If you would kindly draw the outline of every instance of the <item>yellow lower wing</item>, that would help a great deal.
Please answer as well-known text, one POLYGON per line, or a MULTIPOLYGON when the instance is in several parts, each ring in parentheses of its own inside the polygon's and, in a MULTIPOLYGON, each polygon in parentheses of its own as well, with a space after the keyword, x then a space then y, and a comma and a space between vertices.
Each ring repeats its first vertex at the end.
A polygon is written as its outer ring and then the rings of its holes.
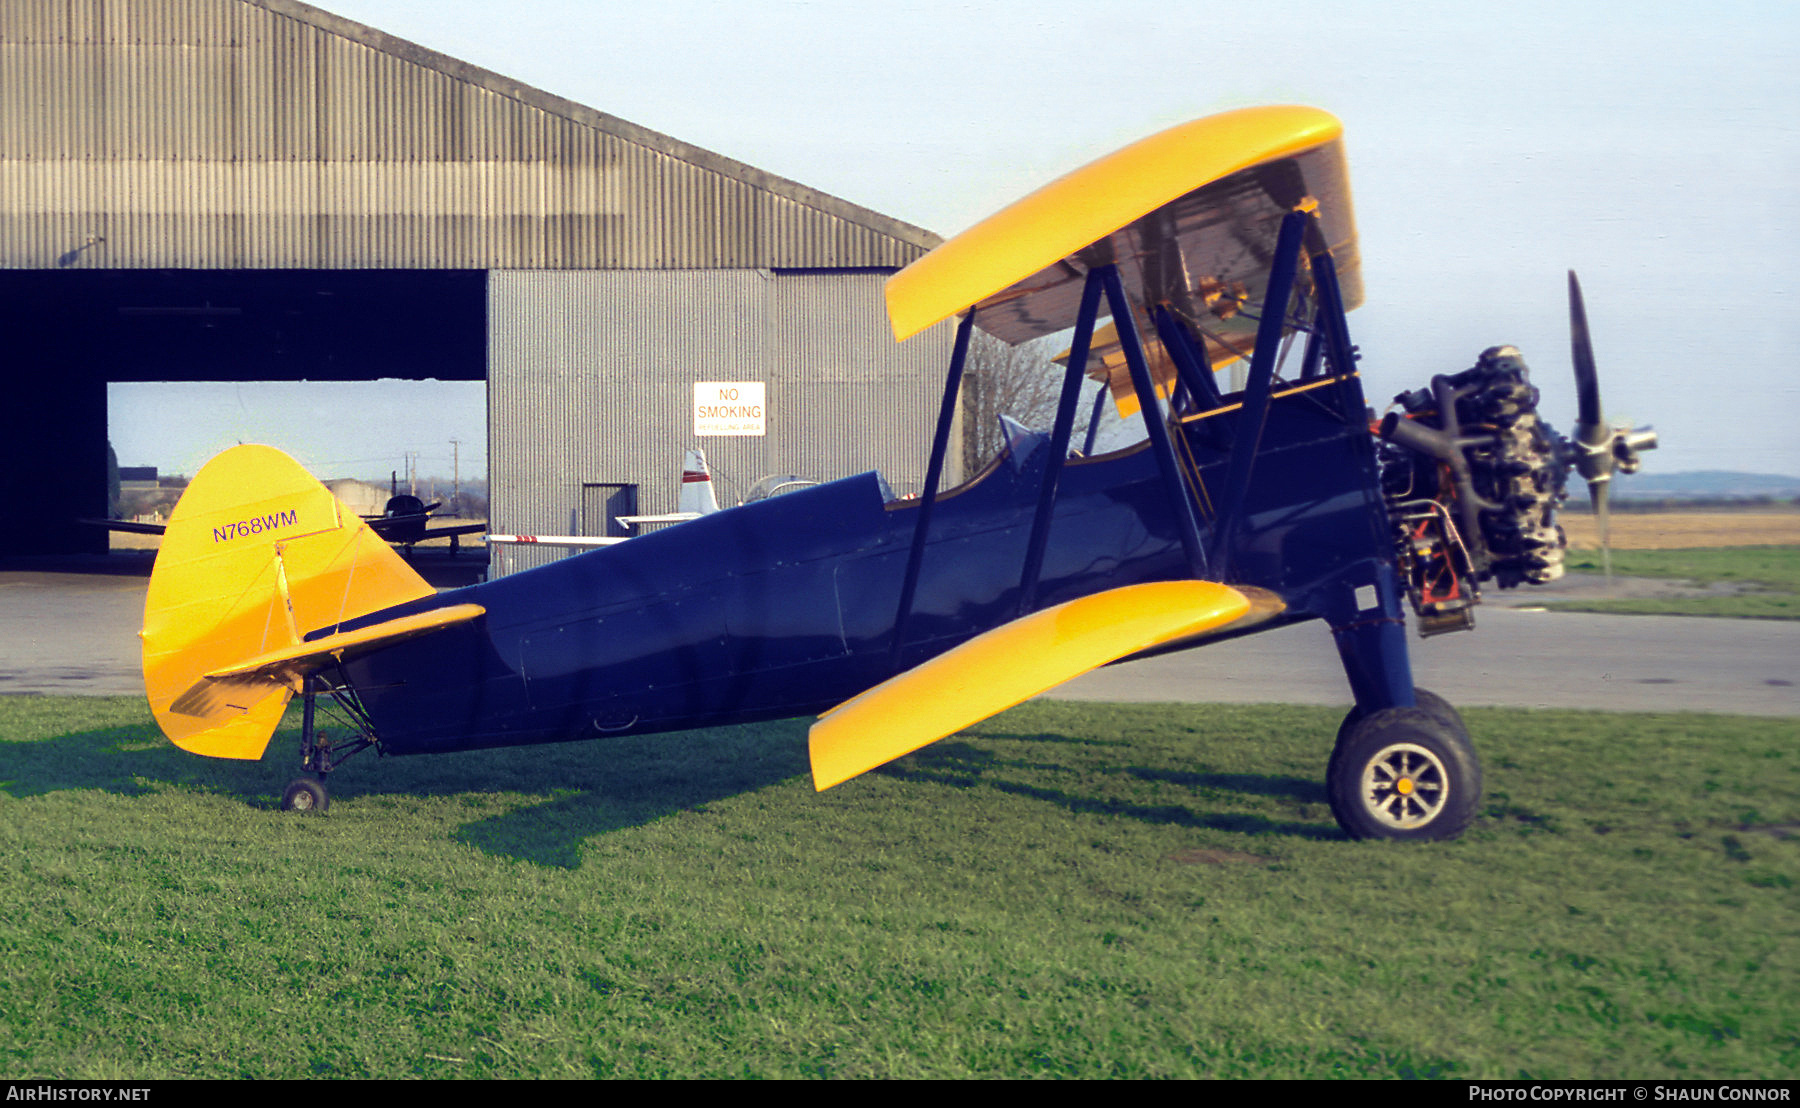
POLYGON ((824 790, 971 725, 1090 670, 1146 649, 1227 625, 1252 610, 1249 599, 1233 588, 1212 582, 1180 581, 1126 586, 1078 599, 1026 616, 988 632, 887 681, 832 709, 810 728, 809 743, 815 789, 824 790))

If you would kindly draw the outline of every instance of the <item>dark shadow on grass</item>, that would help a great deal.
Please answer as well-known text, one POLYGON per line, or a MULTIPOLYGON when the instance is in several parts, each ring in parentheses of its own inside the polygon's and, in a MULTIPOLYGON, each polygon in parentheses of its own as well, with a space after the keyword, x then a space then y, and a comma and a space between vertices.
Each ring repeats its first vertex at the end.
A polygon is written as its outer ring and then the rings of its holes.
POLYGON ((1128 740, 1103 739, 1086 736, 1044 732, 1024 733, 1004 733, 989 731, 981 731, 982 738, 1031 743, 1053 744, 1065 746, 1115 748, 1131 745, 1128 740))
POLYGON ((478 753, 418 761, 465 762, 461 772, 482 778, 485 791, 554 792, 557 798, 463 826, 453 837, 488 853, 569 869, 580 865, 580 849, 585 840, 804 776, 808 771, 805 742, 808 719, 647 736, 478 753))
POLYGON ((268 771, 261 763, 200 758, 170 745, 154 724, 87 729, 43 740, 0 744, 0 789, 16 798, 28 798, 66 790, 97 790, 124 796, 142 796, 168 784, 241 796, 253 804, 279 798, 255 795, 285 783, 268 784, 268 771))
MULTIPOLYGON (((366 751, 330 777, 329 786, 335 805, 370 797, 432 798, 472 793, 510 793, 547 799, 462 825, 452 837, 485 852, 548 866, 574 868, 587 840, 785 781, 807 789, 806 719, 752 725, 435 756, 384 759, 366 751)), ((144 723, 85 729, 41 740, 0 744, 0 789, 18 798, 66 790, 96 789, 124 796, 140 796, 171 786, 216 793, 277 814, 281 790, 298 772, 298 728, 281 728, 259 763, 211 759, 182 752, 164 739, 146 712, 144 723)), ((995 789, 1052 803, 1074 812, 1102 813, 1156 823, 1309 838, 1339 838, 1336 826, 1273 820, 1253 814, 1200 811, 1197 804, 1135 805, 1005 779, 1006 771, 1031 772, 1034 763, 1001 761, 985 749, 955 740, 935 744, 880 772, 904 779, 995 789)), ((1312 804, 1325 799, 1321 784, 1293 777, 1189 772, 1120 764, 1113 771, 1193 789, 1265 796, 1312 804)), ((1096 745, 1095 741, 1052 731, 1021 737, 1043 744, 1096 745)), ((1045 763, 1038 770, 1069 768, 1045 763)))
MULTIPOLYGON (((806 720, 428 757, 383 759, 367 751, 329 778, 333 803, 388 796, 418 798, 466 793, 516 793, 554 798, 462 826, 452 837, 486 852, 550 866, 575 867, 585 840, 806 774, 806 720)), ((195 756, 170 745, 153 723, 76 731, 40 740, 0 744, 0 790, 20 799, 69 790, 97 790, 127 797, 143 796, 173 786, 235 797, 278 818, 310 818, 277 813, 281 790, 298 772, 297 729, 280 729, 261 762, 231 761, 195 756)))
POLYGON ((1248 774, 1203 773, 1135 767, 1129 771, 1142 780, 1163 782, 1184 787, 1198 789, 1208 788, 1240 793, 1251 793, 1273 797, 1281 797, 1304 803, 1328 803, 1328 793, 1322 781, 1290 776, 1275 776, 1248 774))
MULTIPOLYGON (((1143 805, 1076 795, 1064 790, 1006 780, 999 775, 1007 771, 1058 768, 1000 759, 988 751, 960 742, 941 742, 876 771, 899 779, 968 788, 982 787, 1058 805, 1069 811, 1135 819, 1146 823, 1183 826, 1249 834, 1272 834, 1319 840, 1344 838, 1337 825, 1294 821, 1278 821, 1247 813, 1203 813, 1187 805, 1143 805)), ((1322 802, 1327 798, 1322 784, 1294 778, 1238 774, 1190 774, 1123 766, 1118 771, 1149 780, 1163 780, 1226 791, 1322 802)))

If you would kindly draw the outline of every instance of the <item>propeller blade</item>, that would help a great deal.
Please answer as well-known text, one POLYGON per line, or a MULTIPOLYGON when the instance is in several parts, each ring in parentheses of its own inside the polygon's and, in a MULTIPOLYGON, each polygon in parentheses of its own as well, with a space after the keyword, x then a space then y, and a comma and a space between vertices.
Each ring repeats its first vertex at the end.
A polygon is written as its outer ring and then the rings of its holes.
POLYGON ((1602 479, 1589 481, 1590 499, 1595 516, 1602 556, 1603 570, 1607 587, 1610 589, 1612 582, 1612 572, 1610 558, 1610 480, 1602 479))
POLYGON ((1577 386, 1579 407, 1578 422, 1584 431, 1590 427, 1604 427, 1596 367, 1581 288, 1574 270, 1568 272, 1568 283, 1573 367, 1577 386))
POLYGON ((1599 535, 1604 573, 1609 587, 1612 579, 1610 552, 1610 482, 1615 471, 1631 474, 1639 468, 1639 452, 1657 447, 1657 435, 1649 428, 1632 430, 1629 424, 1616 431, 1605 422, 1599 391, 1597 371, 1583 297, 1577 276, 1572 269, 1568 273, 1572 360, 1578 393, 1579 411, 1573 441, 1564 453, 1564 461, 1572 461, 1577 472, 1587 480, 1599 535))
POLYGON ((1613 473, 1612 432, 1604 420, 1596 367, 1581 288, 1573 270, 1569 272, 1569 295, 1572 359, 1578 395, 1579 412, 1573 438, 1575 449, 1573 459, 1577 472, 1589 482, 1591 491, 1597 483, 1608 481, 1613 473))
POLYGON ((809 748, 816 790, 821 791, 961 730, 1092 669, 1146 649, 1228 624, 1251 612, 1251 602, 1243 593, 1219 583, 1188 580, 1123 586, 1039 611, 994 629, 894 677, 825 713, 810 729, 809 748))
MULTIPOLYGON (((1574 437, 1576 447, 1575 464, 1578 473, 1587 480, 1599 536, 1604 574, 1609 588, 1612 580, 1610 553, 1610 484, 1618 459, 1615 455, 1615 432, 1605 423, 1599 390, 1597 370, 1581 288, 1575 272, 1571 269, 1568 274, 1572 359, 1578 394, 1578 419, 1574 437)), ((1647 440, 1654 446, 1654 434, 1647 440)), ((1635 468, 1634 464, 1626 467, 1627 472, 1635 468)))

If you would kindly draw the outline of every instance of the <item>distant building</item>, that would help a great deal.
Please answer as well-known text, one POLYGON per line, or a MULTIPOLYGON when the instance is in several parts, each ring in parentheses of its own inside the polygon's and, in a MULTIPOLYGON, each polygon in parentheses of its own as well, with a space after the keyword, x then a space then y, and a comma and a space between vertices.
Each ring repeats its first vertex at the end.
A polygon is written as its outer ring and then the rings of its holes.
POLYGON ((150 491, 159 488, 159 481, 157 467, 129 467, 121 466, 118 470, 121 492, 136 491, 150 491))
POLYGON ((344 478, 325 480, 325 485, 342 501, 358 514, 365 516, 382 514, 390 494, 386 488, 362 480, 344 478))
POLYGON ((438 379, 487 381, 491 523, 497 531, 599 533, 612 505, 629 498, 645 514, 673 509, 683 449, 696 443, 696 386, 761 386, 761 423, 703 439, 725 500, 771 472, 827 478, 878 467, 901 493, 920 486, 949 338, 947 327, 894 344, 880 300, 884 278, 937 244, 934 234, 292 0, 0 0, 0 36, 12 93, 0 101, 0 321, 21 383, 10 400, 26 433, 0 437, 0 492, 13 509, 0 524, 0 553, 104 549, 104 536, 73 522, 105 508, 108 381, 438 379))

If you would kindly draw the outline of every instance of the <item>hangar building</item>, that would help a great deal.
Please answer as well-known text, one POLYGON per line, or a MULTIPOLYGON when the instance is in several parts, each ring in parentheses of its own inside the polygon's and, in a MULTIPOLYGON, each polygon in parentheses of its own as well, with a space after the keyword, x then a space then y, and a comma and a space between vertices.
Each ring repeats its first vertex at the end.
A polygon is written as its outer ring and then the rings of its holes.
POLYGON ((491 528, 498 532, 607 534, 607 515, 632 494, 640 514, 673 511, 683 449, 699 444, 739 491, 766 473, 830 478, 876 468, 902 493, 920 487, 950 338, 947 327, 896 345, 880 299, 884 277, 938 243, 934 234, 291 0, 0 0, 0 318, 9 382, 0 423, 0 554, 104 551, 105 533, 74 521, 105 512, 107 385, 110 381, 439 379, 487 381, 491 528), (696 385, 762 385, 762 424, 696 440, 696 385))

